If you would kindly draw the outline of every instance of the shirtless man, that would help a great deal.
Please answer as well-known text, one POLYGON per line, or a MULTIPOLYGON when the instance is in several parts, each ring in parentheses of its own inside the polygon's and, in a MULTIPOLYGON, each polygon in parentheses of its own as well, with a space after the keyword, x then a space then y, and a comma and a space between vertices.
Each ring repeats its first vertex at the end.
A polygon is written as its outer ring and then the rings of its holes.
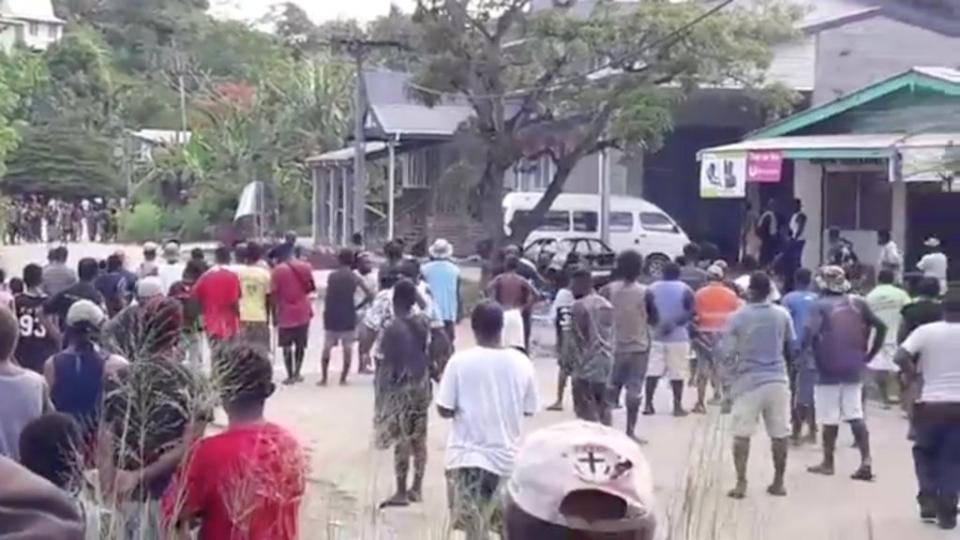
MULTIPOLYGON (((531 282, 518 273, 520 262, 519 257, 509 254, 504 261, 504 272, 492 279, 487 286, 487 295, 501 305, 505 313, 504 338, 507 346, 517 346, 522 344, 515 343, 510 339, 512 323, 510 312, 517 309, 519 315, 530 309, 536 302, 538 294, 531 282)), ((524 327, 522 345, 525 351, 529 349, 529 332, 524 327)), ((522 315, 516 318, 522 322, 522 315)))

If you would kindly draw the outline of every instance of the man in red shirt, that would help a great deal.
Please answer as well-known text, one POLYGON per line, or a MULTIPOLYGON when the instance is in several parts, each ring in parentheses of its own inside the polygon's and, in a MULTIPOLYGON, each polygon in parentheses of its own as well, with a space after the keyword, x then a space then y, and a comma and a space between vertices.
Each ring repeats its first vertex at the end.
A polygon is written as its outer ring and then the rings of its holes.
POLYGON ((287 377, 283 384, 291 384, 303 381, 301 371, 308 340, 310 323, 313 316, 313 309, 309 295, 316 289, 310 265, 293 257, 292 250, 285 250, 280 254, 281 260, 272 270, 271 279, 271 296, 276 313, 273 319, 278 328, 278 345, 282 348, 287 377))
POLYGON ((250 539, 293 540, 298 538, 298 513, 305 489, 307 462, 299 443, 287 430, 263 419, 265 401, 274 391, 272 364, 267 352, 255 345, 237 341, 229 344, 216 358, 214 368, 219 380, 223 381, 222 399, 229 423, 225 432, 202 439, 195 444, 183 462, 176 478, 167 490, 162 501, 163 514, 168 522, 178 526, 189 526, 194 519, 200 522, 198 540, 246 540, 250 539))
POLYGON ((241 295, 241 286, 238 276, 226 267, 230 262, 230 250, 224 246, 219 246, 215 251, 215 265, 203 274, 193 287, 192 295, 200 304, 204 329, 212 344, 225 341, 235 336, 239 329, 239 303, 241 295))

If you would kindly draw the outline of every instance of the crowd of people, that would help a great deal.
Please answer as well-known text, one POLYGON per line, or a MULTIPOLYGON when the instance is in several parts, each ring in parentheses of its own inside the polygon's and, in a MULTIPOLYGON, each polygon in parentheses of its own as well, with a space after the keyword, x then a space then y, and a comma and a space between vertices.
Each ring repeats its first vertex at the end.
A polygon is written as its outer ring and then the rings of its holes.
MULTIPOLYGON (((794 200, 788 212, 780 212, 781 208, 776 199, 769 199, 759 215, 755 214, 748 203, 741 235, 741 260, 743 265, 767 269, 789 290, 793 290, 793 279, 802 262, 807 240, 807 217, 799 200, 794 200)), ((889 230, 877 230, 878 255, 875 261, 865 260, 858 253, 853 242, 843 236, 839 228, 831 227, 827 229, 827 242, 824 250, 826 262, 842 268, 849 280, 858 288, 861 281, 867 281, 865 272, 869 267, 875 272, 885 269, 893 271, 896 281, 909 281, 923 277, 933 277, 939 280, 942 294, 946 293, 949 260, 943 250, 940 239, 936 237, 927 238, 923 244, 924 254, 913 269, 905 267, 902 251, 893 239, 889 230)))
POLYGON ((119 218, 125 202, 111 199, 94 198, 71 202, 53 198, 47 198, 37 195, 9 200, 3 210, 6 221, 4 242, 9 245, 22 243, 99 241, 104 242, 116 241, 119 230, 119 218))
POLYGON ((766 492, 778 496, 787 495, 784 482, 789 444, 816 443, 818 430, 822 433, 822 461, 807 468, 813 474, 834 475, 838 430, 842 422, 849 425, 862 461, 850 478, 868 482, 875 478, 864 404, 868 393, 875 391, 883 406, 890 407, 893 388, 909 414, 919 488, 918 502, 923 520, 936 520, 945 530, 956 526, 960 445, 960 366, 946 350, 960 344, 960 324, 944 322, 943 281, 934 275, 920 278, 909 293, 900 287, 895 268, 882 267, 877 274, 877 283, 864 297, 856 293, 841 265, 828 264, 814 271, 798 267, 783 296, 771 271, 758 269, 748 255, 743 276, 728 280, 728 267, 723 260, 700 261, 698 245, 690 244, 681 260, 665 266, 662 277, 649 283, 641 274, 643 258, 630 250, 618 255, 614 281, 599 290, 593 287, 590 269, 573 269, 551 306, 558 337, 559 380, 557 401, 550 409, 561 409, 566 378, 572 379, 573 409, 578 418, 610 425, 610 408, 619 406, 620 393, 625 392, 626 434, 643 445, 635 430, 642 402, 644 414, 656 414, 652 400, 661 378, 669 379, 675 417, 687 416, 683 395, 688 382, 697 389, 695 413, 706 413, 705 395, 710 384, 714 389, 714 403, 731 416, 734 460, 737 481, 729 496, 738 500, 747 496, 747 464, 751 439, 761 418, 770 441, 775 475, 766 492))
MULTIPOLYGON (((456 324, 467 315, 461 273, 450 243, 439 238, 429 248, 426 262, 406 254, 402 242, 387 242, 379 268, 360 242, 337 253, 338 267, 328 274, 322 302, 323 339, 318 385, 327 386, 333 349, 341 348, 340 385, 348 384, 353 372, 373 374, 374 446, 393 453, 396 490, 379 505, 383 510, 423 501, 430 407, 451 424, 444 460, 452 524, 472 540, 486 539, 494 531, 511 540, 556 537, 650 539, 657 524, 651 477, 637 429, 641 415, 657 414, 653 397, 666 378, 675 417, 704 413, 713 405, 730 416, 736 483, 728 495, 739 500, 749 495, 747 471, 751 439, 761 419, 771 443, 774 472, 767 494, 785 496, 789 446, 822 441, 822 459, 808 471, 833 476, 840 424, 849 425, 862 460, 850 478, 868 482, 875 478, 864 400, 873 390, 883 407, 899 401, 909 414, 921 517, 949 530, 956 526, 960 462, 960 369, 952 356, 960 342, 960 324, 944 322, 943 287, 936 277, 922 278, 906 293, 894 268, 880 268, 876 286, 864 296, 855 293, 842 265, 797 270, 786 284, 746 257, 742 277, 692 243, 656 280, 643 274, 644 258, 633 250, 618 254, 613 280, 598 289, 590 268, 574 265, 557 274, 550 312, 557 338, 557 399, 546 410, 562 410, 569 381, 576 421, 557 424, 523 437, 523 419, 540 412, 531 346, 533 308, 544 299, 543 279, 515 246, 505 247, 490 268, 484 298, 468 314, 476 346, 456 350, 456 324), (624 429, 610 427, 623 394, 624 429), (688 413, 687 386, 695 387, 696 401, 688 413)), ((215 249, 211 265, 200 250, 183 260, 179 243, 144 244, 141 266, 130 270, 121 251, 100 262, 86 257, 71 269, 66 246, 51 249, 46 267, 31 264, 5 286, 0 309, 0 454, 50 482, 10 492, 0 485, 0 498, 43 494, 53 499, 46 514, 19 517, 74 531, 111 525, 114 537, 161 538, 171 531, 198 529, 199 538, 297 538, 299 508, 305 489, 306 457, 292 434, 264 418, 264 404, 274 392, 272 350, 282 349, 286 385, 301 384, 317 287, 311 265, 297 256, 296 237, 289 233, 282 244, 266 252, 255 242, 215 249), (230 420, 222 433, 203 435, 217 405, 230 420), (211 348, 209 371, 204 364, 203 342, 211 348), (44 517, 71 514, 77 522, 58 518, 55 525, 44 517)), ((27 474, 0 458, 5 474, 28 486, 27 474)))

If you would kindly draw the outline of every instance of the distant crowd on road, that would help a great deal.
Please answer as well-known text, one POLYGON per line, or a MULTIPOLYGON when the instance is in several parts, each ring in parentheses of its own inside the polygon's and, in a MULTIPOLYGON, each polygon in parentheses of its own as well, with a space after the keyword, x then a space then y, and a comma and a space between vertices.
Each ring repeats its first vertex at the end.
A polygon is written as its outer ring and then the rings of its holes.
POLYGON ((47 198, 37 195, 8 200, 3 210, 6 221, 3 241, 8 245, 24 243, 61 243, 88 241, 115 242, 119 231, 119 217, 124 205, 123 200, 95 198, 70 202, 54 198, 47 198))

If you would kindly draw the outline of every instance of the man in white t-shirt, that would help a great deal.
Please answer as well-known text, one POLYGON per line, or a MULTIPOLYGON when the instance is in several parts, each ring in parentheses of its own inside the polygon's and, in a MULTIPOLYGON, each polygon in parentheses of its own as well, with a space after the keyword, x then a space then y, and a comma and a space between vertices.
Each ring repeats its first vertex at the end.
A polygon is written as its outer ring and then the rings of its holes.
POLYGON ((943 253, 940 240, 934 236, 926 240, 923 245, 929 250, 920 260, 917 264, 917 268, 922 271, 925 277, 935 277, 940 283, 940 296, 946 295, 948 284, 947 280, 948 270, 948 257, 943 253))
POLYGON ((179 243, 175 241, 170 241, 165 244, 163 248, 163 257, 164 261, 157 266, 157 275, 162 282, 164 295, 169 294, 170 287, 175 283, 182 280, 182 275, 185 267, 184 263, 180 262, 180 251, 181 247, 179 243))
POLYGON ((518 351, 501 345, 504 316, 502 308, 494 302, 483 302, 472 311, 471 322, 477 347, 455 353, 445 368, 435 402, 441 417, 451 419, 453 423, 447 445, 445 465, 448 487, 448 500, 454 527, 465 531, 467 540, 486 539, 490 530, 489 511, 496 504, 494 498, 501 480, 510 474, 519 445, 523 416, 533 416, 538 407, 533 365, 525 355, 518 351))
POLYGON ((903 257, 895 241, 893 241, 889 230, 880 230, 878 233, 878 243, 880 250, 876 269, 878 273, 883 270, 890 270, 894 275, 894 283, 900 283, 903 266, 903 257))
POLYGON ((896 359, 908 382, 921 377, 922 383, 919 398, 914 406, 911 422, 914 443, 913 454, 919 489, 917 498, 922 520, 936 520, 942 529, 956 528, 958 497, 960 490, 960 362, 956 356, 960 346, 960 324, 941 321, 922 325, 911 332, 897 353, 896 359))

